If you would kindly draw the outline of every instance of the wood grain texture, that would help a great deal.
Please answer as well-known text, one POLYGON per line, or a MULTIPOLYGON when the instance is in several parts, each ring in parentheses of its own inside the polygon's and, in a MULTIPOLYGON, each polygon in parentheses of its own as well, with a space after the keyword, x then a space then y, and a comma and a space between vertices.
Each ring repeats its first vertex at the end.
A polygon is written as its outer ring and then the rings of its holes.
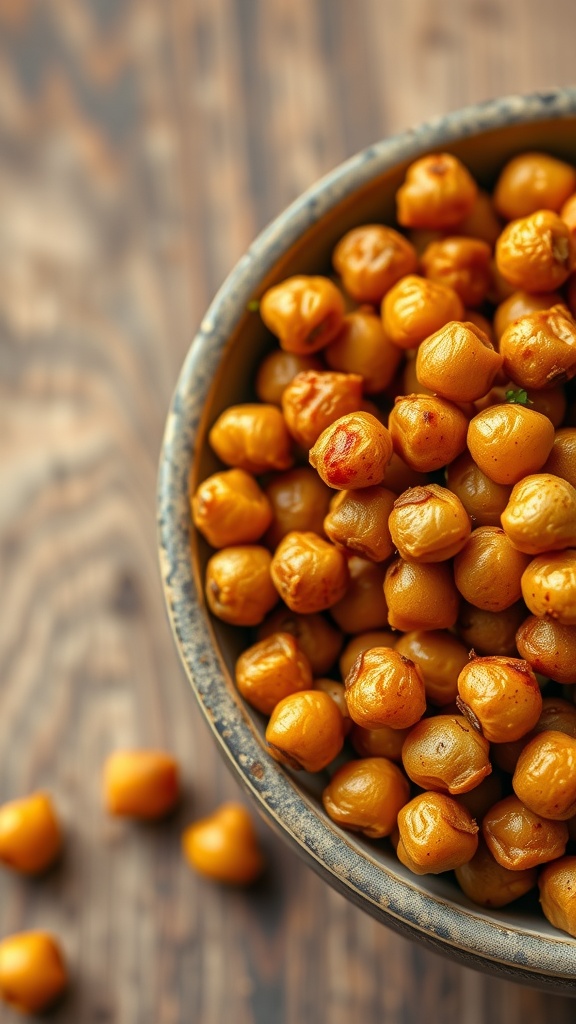
MULTIPOLYGON (((470 973, 397 938, 336 895, 261 826, 271 866, 265 880, 250 893, 224 891, 194 878, 181 861, 178 838, 185 822, 238 792, 192 702, 167 626, 156 561, 155 475, 164 417, 181 361, 208 300, 259 228, 316 178, 363 145, 442 111, 504 92, 532 90, 573 81, 575 10, 572 0, 409 0, 131 0, 0 0, 0 799, 43 787, 53 791, 68 832, 65 861, 46 878, 35 883, 0 875, 0 935, 34 925, 51 928, 61 937, 73 972, 72 992, 51 1019, 68 1024, 320 1024, 377 1024, 484 1024, 566 1024, 574 1019, 574 1004, 470 973), (101 809, 100 770, 105 754, 119 745, 167 745, 182 761, 187 791, 181 811, 163 827, 138 828, 107 820, 101 809)), ((5 1024, 20 1019, 1 1008, 5 1024)))

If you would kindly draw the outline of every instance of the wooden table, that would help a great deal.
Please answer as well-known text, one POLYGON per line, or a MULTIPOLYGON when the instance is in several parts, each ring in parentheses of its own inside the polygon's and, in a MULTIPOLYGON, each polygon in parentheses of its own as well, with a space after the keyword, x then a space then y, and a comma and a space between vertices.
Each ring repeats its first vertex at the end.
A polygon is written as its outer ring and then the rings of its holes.
MULTIPOLYGON (((408 0, 36 0, 0 0, 0 672, 0 796, 3 800, 41 786, 53 791, 67 829, 66 857, 60 867, 38 883, 0 876, 0 935, 33 925, 51 928, 61 937, 73 971, 73 991, 52 1019, 70 1024, 350 1024, 483 1024, 564 1024, 575 1019, 576 1005, 459 968, 396 937, 336 895, 261 826, 271 866, 267 881, 251 893, 227 892, 197 879, 182 863, 178 839, 184 823, 237 792, 194 705, 174 650, 163 607, 155 544, 155 475, 164 417, 181 361, 207 301, 258 230, 319 175, 369 142, 445 110, 494 95, 569 83, 574 78, 574 0, 408 0), (163 828, 140 828, 108 820, 101 808, 100 771, 105 754, 119 745, 167 745, 182 761, 187 791, 181 812, 163 828)), ((2 1008, 2 1023, 18 1019, 2 1008)))

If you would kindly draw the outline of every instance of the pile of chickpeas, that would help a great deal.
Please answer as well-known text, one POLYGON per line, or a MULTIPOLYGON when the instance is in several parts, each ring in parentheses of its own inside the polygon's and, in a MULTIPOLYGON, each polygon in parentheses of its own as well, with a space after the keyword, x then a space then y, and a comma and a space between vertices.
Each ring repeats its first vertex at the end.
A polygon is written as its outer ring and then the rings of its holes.
POLYGON ((252 645, 236 661, 236 684, 243 699, 269 719, 265 738, 270 756, 293 769, 327 773, 323 807, 338 825, 378 840, 389 836, 402 863, 418 875, 451 871, 468 898, 484 907, 502 907, 539 885, 542 910, 552 925, 576 936, 576 835, 576 389, 569 383, 576 375, 576 169, 544 153, 522 153, 503 167, 492 195, 480 190, 465 166, 451 154, 427 155, 410 166, 396 197, 398 229, 376 223, 354 227, 335 245, 332 276, 294 276, 267 290, 258 304, 263 323, 280 343, 257 368, 256 401, 227 408, 212 426, 208 442, 226 468, 203 481, 191 496, 193 523, 215 550, 206 569, 206 599, 213 614, 227 623, 255 629, 252 645))

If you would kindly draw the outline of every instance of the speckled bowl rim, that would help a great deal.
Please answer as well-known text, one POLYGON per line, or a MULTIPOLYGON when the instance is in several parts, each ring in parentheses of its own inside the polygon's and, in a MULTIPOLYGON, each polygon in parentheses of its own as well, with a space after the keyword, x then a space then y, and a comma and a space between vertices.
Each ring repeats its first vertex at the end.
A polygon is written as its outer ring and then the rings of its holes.
POLYGON ((188 477, 201 416, 225 345, 266 273, 307 229, 347 196, 397 164, 455 141, 508 125, 566 117, 576 114, 576 88, 563 88, 539 94, 503 98, 458 110, 403 134, 372 145, 336 168, 300 197, 260 234, 223 284, 210 307, 186 357, 168 415, 160 461, 158 507, 160 562, 169 616, 179 654, 200 706, 220 745, 245 787, 252 793, 267 818, 331 884, 369 912, 405 935, 417 938, 465 963, 569 994, 576 993, 576 943, 567 936, 545 937, 486 918, 481 910, 463 909, 422 891, 418 884, 399 881, 380 863, 352 847, 346 836, 321 818, 287 772, 267 756, 245 711, 224 683, 222 667, 213 639, 202 597, 197 593, 190 553, 188 477))

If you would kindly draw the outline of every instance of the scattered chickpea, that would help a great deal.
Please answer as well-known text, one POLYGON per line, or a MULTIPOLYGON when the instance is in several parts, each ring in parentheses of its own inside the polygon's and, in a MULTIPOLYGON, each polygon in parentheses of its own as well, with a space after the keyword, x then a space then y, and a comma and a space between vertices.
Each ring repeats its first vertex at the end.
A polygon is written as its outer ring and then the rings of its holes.
POLYGON ((0 997, 13 1008, 24 1014, 38 1014, 49 1008, 62 996, 68 985, 68 976, 62 952, 56 940, 48 933, 40 931, 29 931, 12 935, 0 941, 0 997))
POLYGON ((182 843, 184 855, 190 866, 200 874, 220 883, 242 886, 252 884, 261 874, 265 866, 252 820, 244 805, 234 802, 227 802, 218 807, 212 814, 193 823, 183 832, 182 843))
POLYGON ((26 797, 10 801, 0 806, 0 863, 16 871, 32 875, 41 873, 51 866, 58 857, 62 847, 62 837, 59 823, 53 803, 49 795, 41 791, 26 797))
POLYGON ((159 750, 135 750, 118 750, 109 755, 104 766, 104 792, 106 805, 109 813, 116 816, 147 820, 157 819, 163 817, 172 811, 179 799, 180 791, 178 763, 170 754, 159 750))

